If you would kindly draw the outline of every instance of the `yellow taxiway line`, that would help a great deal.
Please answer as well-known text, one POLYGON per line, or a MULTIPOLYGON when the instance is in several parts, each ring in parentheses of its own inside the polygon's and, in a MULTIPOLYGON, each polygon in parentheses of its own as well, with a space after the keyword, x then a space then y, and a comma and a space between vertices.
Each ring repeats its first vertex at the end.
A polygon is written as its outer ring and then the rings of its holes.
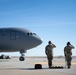
MULTIPOLYGON (((36 62, 33 64, 48 64, 48 62, 36 62)), ((65 64, 65 62, 53 62, 53 64, 65 64)), ((76 65, 76 62, 72 62, 73 65, 76 65)))

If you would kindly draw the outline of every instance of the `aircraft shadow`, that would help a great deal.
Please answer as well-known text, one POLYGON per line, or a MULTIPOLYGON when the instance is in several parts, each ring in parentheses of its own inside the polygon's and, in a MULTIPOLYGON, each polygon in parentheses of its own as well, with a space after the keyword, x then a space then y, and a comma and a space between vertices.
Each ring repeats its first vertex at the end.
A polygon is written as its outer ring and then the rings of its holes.
POLYGON ((41 70, 52 69, 66 69, 64 68, 44 68, 40 69, 30 68, 3 68, 5 69, 0 69, 1 70, 41 70))
POLYGON ((5 69, 0 69, 1 70, 39 70, 46 69, 50 69, 48 68, 44 68, 40 69, 30 68, 3 68, 5 69))

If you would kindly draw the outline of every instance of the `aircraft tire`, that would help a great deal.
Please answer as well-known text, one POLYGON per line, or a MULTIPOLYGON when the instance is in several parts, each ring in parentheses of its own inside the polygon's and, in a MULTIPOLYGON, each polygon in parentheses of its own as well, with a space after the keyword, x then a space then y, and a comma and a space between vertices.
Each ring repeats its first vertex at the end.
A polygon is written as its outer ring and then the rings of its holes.
POLYGON ((19 59, 20 61, 24 61, 26 59, 24 57, 20 57, 19 59))

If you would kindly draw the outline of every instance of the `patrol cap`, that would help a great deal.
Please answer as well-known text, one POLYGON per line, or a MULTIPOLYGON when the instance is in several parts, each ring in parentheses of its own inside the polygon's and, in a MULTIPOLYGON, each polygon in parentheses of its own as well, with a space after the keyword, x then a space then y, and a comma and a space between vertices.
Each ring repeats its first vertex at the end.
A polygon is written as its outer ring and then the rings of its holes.
POLYGON ((67 42, 67 45, 70 45, 70 42, 67 42))
POLYGON ((51 41, 47 42, 50 44, 51 44, 51 41))

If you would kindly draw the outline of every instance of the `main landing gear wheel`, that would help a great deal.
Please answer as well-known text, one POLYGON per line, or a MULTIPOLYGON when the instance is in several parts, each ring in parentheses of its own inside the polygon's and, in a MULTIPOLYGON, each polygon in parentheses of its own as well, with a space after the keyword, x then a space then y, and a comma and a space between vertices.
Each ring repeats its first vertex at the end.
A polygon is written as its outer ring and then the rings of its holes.
POLYGON ((24 61, 26 59, 24 57, 20 57, 19 59, 20 61, 24 61))

